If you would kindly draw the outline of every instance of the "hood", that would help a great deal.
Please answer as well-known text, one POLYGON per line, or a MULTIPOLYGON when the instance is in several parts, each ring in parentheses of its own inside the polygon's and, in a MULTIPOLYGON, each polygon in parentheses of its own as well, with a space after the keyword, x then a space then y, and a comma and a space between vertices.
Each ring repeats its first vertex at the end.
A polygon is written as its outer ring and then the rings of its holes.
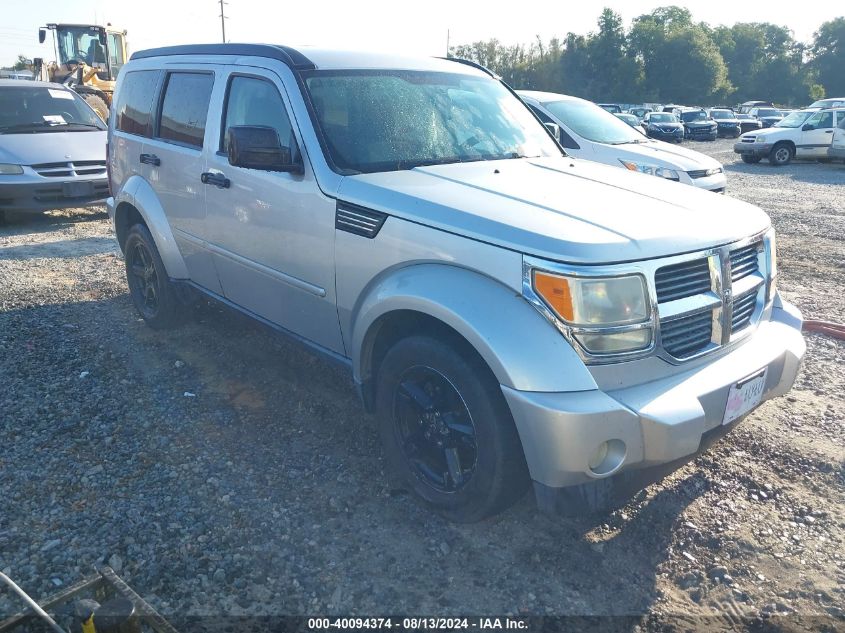
POLYGON ((99 160, 106 161, 106 151, 107 131, 97 131, 57 132, 52 131, 23 134, 0 134, 0 163, 27 165, 56 162, 99 160))
POLYGON ((741 120, 733 118, 729 118, 727 119, 719 119, 715 120, 717 124, 739 124, 741 120))
POLYGON ((765 141, 785 137, 789 137, 794 136, 795 128, 781 128, 772 126, 763 129, 747 132, 746 135, 755 136, 758 141, 765 141))
POLYGON ((675 129, 682 128, 683 124, 679 122, 652 122, 647 125, 657 127, 665 129, 675 129))
POLYGON ((425 167, 404 171, 350 176, 343 178, 338 189, 338 198, 419 223, 530 255, 563 262, 589 264, 625 262, 688 252, 724 244, 763 231, 771 225, 768 216, 760 209, 735 199, 635 172, 568 157, 490 161, 425 167))
POLYGON ((685 171, 706 169, 722 167, 722 164, 713 158, 701 153, 681 146, 658 141, 651 141, 645 142, 606 146, 605 152, 613 152, 617 158, 641 162, 685 171))
POLYGON ((711 127, 716 125, 715 121, 691 121, 689 122, 684 122, 684 125, 688 127, 711 127))

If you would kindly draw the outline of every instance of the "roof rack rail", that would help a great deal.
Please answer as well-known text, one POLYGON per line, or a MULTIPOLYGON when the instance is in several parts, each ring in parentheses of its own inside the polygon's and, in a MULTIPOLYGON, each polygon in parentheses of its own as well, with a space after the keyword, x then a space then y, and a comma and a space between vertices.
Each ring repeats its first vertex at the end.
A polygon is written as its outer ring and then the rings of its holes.
POLYGON ((467 59, 454 57, 437 57, 440 59, 451 61, 469 66, 481 71, 498 80, 502 80, 500 76, 486 67, 476 62, 467 59))
POLYGON ((171 46, 143 50, 133 53, 130 58, 134 60, 162 56, 185 55, 228 55, 264 57, 281 61, 292 69, 299 71, 316 69, 316 65, 298 50, 287 46, 263 44, 224 43, 226 44, 198 44, 171 46))

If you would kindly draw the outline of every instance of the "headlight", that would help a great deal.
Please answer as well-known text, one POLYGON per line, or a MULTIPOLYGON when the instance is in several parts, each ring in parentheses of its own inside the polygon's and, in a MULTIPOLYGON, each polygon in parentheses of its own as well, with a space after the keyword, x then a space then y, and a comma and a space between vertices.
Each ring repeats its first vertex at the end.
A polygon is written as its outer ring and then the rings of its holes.
POLYGON ((0 175, 15 175, 22 174, 23 172, 22 166, 14 164, 0 164, 0 175))
POLYGON ((654 165, 642 164, 631 161, 628 161, 620 159, 620 161, 628 170, 635 171, 668 179, 674 181, 679 181, 680 179, 678 172, 672 169, 654 165))
POLYGON ((533 274, 533 287, 535 292, 564 324, 568 325, 573 336, 590 354, 615 354, 642 350, 651 346, 652 338, 649 306, 644 278, 640 275, 600 278, 590 278, 576 277, 535 270, 533 274))

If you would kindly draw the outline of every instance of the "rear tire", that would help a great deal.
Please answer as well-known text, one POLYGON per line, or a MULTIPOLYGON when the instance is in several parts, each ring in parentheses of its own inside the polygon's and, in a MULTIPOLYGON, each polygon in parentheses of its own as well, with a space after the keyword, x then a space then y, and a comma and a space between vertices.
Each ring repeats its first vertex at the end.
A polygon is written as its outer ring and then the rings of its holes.
POLYGON ((760 162, 762 157, 749 154, 742 154, 741 157, 743 162, 749 164, 755 164, 760 162))
POLYGON ((389 465, 404 487, 412 491, 436 512, 453 521, 465 523, 475 522, 504 510, 523 495, 529 482, 522 446, 508 407, 497 381, 484 362, 461 340, 444 341, 422 333, 400 340, 386 353, 377 374, 376 407, 381 437, 389 465))
POLYGON ((770 164, 774 166, 785 166, 789 164, 793 158, 793 150, 789 144, 784 142, 779 142, 770 150, 769 159, 770 164))
POLYGON ((130 228, 124 245, 126 274, 131 298, 136 309, 147 324, 154 329, 166 329, 180 325, 185 317, 185 306, 174 284, 170 281, 154 241, 147 227, 142 224, 135 224, 130 228))

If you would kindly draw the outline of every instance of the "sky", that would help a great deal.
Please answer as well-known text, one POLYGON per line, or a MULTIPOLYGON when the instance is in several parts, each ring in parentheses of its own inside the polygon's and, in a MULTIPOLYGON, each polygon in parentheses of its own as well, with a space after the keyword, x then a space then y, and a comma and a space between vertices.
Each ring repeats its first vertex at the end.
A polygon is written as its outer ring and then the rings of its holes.
MULTIPOLYGON (((645 0, 522 0, 518 2, 498 0, 419 0, 412 2, 397 0, 226 0, 226 41, 279 43, 288 45, 311 44, 334 48, 365 49, 415 55, 445 55, 448 36, 452 46, 495 37, 506 44, 529 43, 539 36, 545 40, 571 32, 582 34, 596 30, 596 20, 606 5, 622 15, 627 28, 633 18, 671 3, 690 8, 694 19, 713 25, 765 21, 789 27, 799 41, 809 42, 821 23, 845 14, 845 5, 839 0, 817 0, 811 3, 770 1, 700 0, 696 2, 645 0)), ((19 54, 54 60, 50 37, 45 45, 38 45, 37 29, 47 22, 110 23, 128 31, 129 52, 157 46, 221 41, 220 8, 218 0, 38 0, 21 4, 19 0, 0 0, 0 66, 11 64, 19 54)))

